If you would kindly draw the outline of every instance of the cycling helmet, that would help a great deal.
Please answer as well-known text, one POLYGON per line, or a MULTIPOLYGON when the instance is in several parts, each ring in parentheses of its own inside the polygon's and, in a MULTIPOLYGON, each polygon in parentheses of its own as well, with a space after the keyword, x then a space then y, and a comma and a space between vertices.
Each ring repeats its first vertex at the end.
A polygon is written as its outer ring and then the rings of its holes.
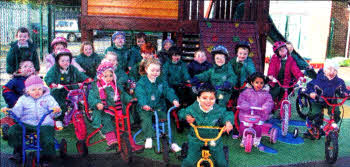
POLYGON ((238 49, 239 48, 241 47, 242 48, 247 48, 249 51, 249 53, 251 49, 250 44, 248 41, 239 41, 237 45, 235 47, 235 52, 237 55, 238 49))
POLYGON ((66 48, 67 46, 67 42, 66 38, 62 37, 56 37, 51 43, 51 47, 55 47, 53 46, 59 43, 63 44, 63 46, 64 44, 66 48))
POLYGON ((58 61, 61 56, 69 56, 70 60, 71 63, 72 59, 72 54, 69 49, 65 49, 67 48, 60 50, 59 50, 55 58, 56 65, 57 63, 58 65, 58 61))
POLYGON ((215 57, 215 54, 224 54, 226 57, 226 59, 229 55, 229 53, 227 49, 227 48, 222 45, 218 45, 214 47, 211 52, 212 56, 215 57))
POLYGON ((273 44, 273 49, 274 53, 278 54, 278 49, 282 47, 286 47, 286 43, 282 41, 278 41, 273 44))

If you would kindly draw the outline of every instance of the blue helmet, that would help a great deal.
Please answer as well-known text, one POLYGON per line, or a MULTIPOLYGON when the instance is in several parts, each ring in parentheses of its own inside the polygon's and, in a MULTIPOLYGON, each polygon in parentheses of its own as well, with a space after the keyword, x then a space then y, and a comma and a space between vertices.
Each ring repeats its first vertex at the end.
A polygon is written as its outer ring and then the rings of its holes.
POLYGON ((229 52, 228 52, 227 48, 222 45, 218 45, 216 46, 212 49, 211 53, 213 56, 214 58, 215 54, 222 54, 226 55, 227 58, 229 56, 229 52))

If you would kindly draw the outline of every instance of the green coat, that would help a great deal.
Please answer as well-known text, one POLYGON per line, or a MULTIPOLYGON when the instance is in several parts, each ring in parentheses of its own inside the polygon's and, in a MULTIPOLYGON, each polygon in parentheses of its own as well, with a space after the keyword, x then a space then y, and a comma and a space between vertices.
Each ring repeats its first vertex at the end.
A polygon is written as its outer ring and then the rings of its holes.
POLYGON ((117 86, 120 91, 121 96, 121 100, 123 104, 123 105, 127 105, 127 104, 132 98, 132 96, 128 94, 127 90, 129 89, 129 85, 128 81, 129 79, 128 75, 124 71, 119 68, 116 68, 115 71, 114 71, 117 78, 117 86))
MULTIPOLYGON (((180 119, 186 121, 186 116, 191 115, 195 120, 194 124, 202 126, 221 126, 225 125, 228 120, 233 125, 234 120, 233 113, 226 111, 226 108, 216 104, 214 104, 213 109, 207 113, 203 112, 200 108, 197 101, 188 107, 180 110, 178 113, 180 119)), ((188 155, 183 161, 182 166, 185 167, 195 166, 200 157, 200 148, 205 144, 197 138, 194 131, 192 127, 188 134, 189 150, 188 155)), ((223 145, 221 139, 216 141, 216 145, 217 146, 213 147, 209 145, 211 154, 214 160, 215 166, 223 167, 227 165, 224 154, 223 149, 223 145)), ((199 133, 201 137, 208 138, 213 138, 217 136, 218 132, 217 130, 207 129, 199 129, 199 133)))
POLYGON ((253 61, 249 56, 243 63, 243 65, 239 65, 239 63, 237 61, 237 57, 234 57, 234 58, 230 60, 229 64, 233 65, 232 66, 232 68, 237 76, 237 77, 240 76, 239 81, 241 82, 236 84, 239 84, 239 86, 243 86, 244 82, 246 81, 249 76, 255 72, 256 72, 255 66, 253 61), (240 74, 237 73, 240 72, 240 74))
MULTIPOLYGON (((55 64, 55 65, 51 67, 45 76, 44 80, 49 87, 52 83, 59 84, 70 84, 82 82, 88 78, 85 74, 79 71, 78 69, 71 65, 68 68, 68 74, 62 74, 58 65, 55 64)), ((65 103, 65 99, 68 93, 68 91, 63 88, 61 89, 52 89, 51 88, 50 93, 55 99, 59 104, 63 112, 67 112, 67 107, 65 103)), ((63 119, 64 115, 64 113, 62 113, 59 119, 63 119)), ((79 87, 75 86, 72 88, 76 89, 79 87)))
POLYGON ((130 50, 124 46, 121 48, 117 48, 113 43, 113 45, 107 48, 105 52, 105 54, 109 51, 113 52, 117 54, 118 63, 118 67, 125 71, 127 70, 128 62, 130 58, 129 55, 130 57, 130 50))
POLYGON ((171 84, 171 86, 180 84, 186 82, 186 81, 191 79, 187 69, 186 63, 180 60, 179 62, 175 64, 171 61, 167 61, 164 65, 162 69, 162 74, 167 81, 170 86, 171 84))
POLYGON ((82 53, 76 57, 75 60, 86 72, 85 73, 88 77, 93 78, 95 78, 96 74, 96 71, 102 59, 103 58, 99 56, 95 53, 94 53, 90 56, 86 56, 86 55, 82 53))
MULTIPOLYGON (((210 82, 214 87, 221 86, 223 85, 225 81, 228 81, 232 86, 236 85, 237 81, 237 77, 235 73, 234 73, 231 65, 230 64, 226 64, 220 67, 219 68, 216 64, 213 67, 206 71, 200 74, 194 75, 202 82, 210 82)), ((220 90, 219 88, 216 93, 217 99, 217 103, 223 106, 227 106, 226 105, 229 100, 231 95, 232 89, 228 91, 220 90)))
POLYGON ((139 68, 140 62, 136 63, 138 64, 134 64, 128 74, 130 79, 136 82, 140 80, 139 79, 141 78, 141 75, 139 73, 139 68))
POLYGON ((18 41, 16 41, 11 44, 11 47, 7 55, 6 60, 6 71, 8 74, 12 74, 18 70, 19 69, 19 65, 21 61, 28 60, 32 61, 36 71, 39 71, 40 69, 39 58, 36 50, 37 48, 38 47, 34 44, 30 42, 28 42, 29 47, 27 48, 19 48, 18 45, 18 41))
POLYGON ((139 63, 142 59, 140 48, 138 45, 134 45, 136 46, 132 46, 130 50, 130 58, 128 63, 128 67, 133 67, 134 65, 139 63))

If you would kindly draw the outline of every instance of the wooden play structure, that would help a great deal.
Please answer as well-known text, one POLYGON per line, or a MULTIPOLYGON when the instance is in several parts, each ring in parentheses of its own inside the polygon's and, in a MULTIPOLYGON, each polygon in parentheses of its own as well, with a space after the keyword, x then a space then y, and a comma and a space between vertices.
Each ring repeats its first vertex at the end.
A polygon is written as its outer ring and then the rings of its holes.
POLYGON ((80 24, 82 35, 82 40, 88 40, 92 41, 93 35, 93 30, 129 30, 140 31, 163 32, 172 32, 172 39, 176 41, 177 45, 186 48, 188 53, 192 53, 200 47, 208 52, 217 44, 223 45, 229 49, 230 56, 234 56, 234 47, 237 42, 241 40, 249 41, 252 47, 252 51, 251 56, 255 62, 258 71, 263 71, 265 59, 266 37, 270 27, 268 20, 269 6, 270 0, 213 0, 209 1, 197 0, 82 0, 80 24), (235 16, 237 7, 244 2, 244 8, 241 8, 244 14, 238 20, 235 16))

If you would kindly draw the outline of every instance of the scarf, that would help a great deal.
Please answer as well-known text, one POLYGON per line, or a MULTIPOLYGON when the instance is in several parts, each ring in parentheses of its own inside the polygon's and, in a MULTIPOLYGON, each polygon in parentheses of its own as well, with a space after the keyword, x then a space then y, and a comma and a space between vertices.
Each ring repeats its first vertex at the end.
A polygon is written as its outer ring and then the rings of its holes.
POLYGON ((114 116, 116 112, 118 116, 122 114, 122 106, 118 90, 116 86, 115 75, 114 77, 114 81, 110 82, 111 83, 106 83, 103 78, 102 79, 103 74, 101 74, 98 76, 97 85, 99 92, 99 94, 101 101, 104 106, 108 106, 106 101, 107 97, 105 90, 105 88, 109 87, 109 86, 113 88, 114 92, 114 95, 115 107, 108 107, 108 109, 104 109, 104 112, 113 116, 114 116))

